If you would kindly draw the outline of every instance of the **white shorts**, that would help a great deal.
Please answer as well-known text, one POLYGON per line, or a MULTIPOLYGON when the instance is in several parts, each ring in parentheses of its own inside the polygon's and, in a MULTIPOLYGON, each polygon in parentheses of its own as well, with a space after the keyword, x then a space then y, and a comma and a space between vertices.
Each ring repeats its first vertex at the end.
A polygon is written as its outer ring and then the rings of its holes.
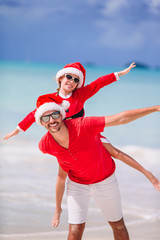
POLYGON ((74 182, 69 179, 68 178, 67 187, 67 193, 68 215, 68 222, 71 224, 79 224, 83 223, 87 221, 88 207, 89 201, 92 196, 101 210, 104 216, 106 221, 118 221, 122 218, 122 214, 121 201, 119 189, 117 181, 115 174, 112 174, 110 177, 105 179, 105 180, 98 183, 86 185, 85 184, 81 184, 74 182))

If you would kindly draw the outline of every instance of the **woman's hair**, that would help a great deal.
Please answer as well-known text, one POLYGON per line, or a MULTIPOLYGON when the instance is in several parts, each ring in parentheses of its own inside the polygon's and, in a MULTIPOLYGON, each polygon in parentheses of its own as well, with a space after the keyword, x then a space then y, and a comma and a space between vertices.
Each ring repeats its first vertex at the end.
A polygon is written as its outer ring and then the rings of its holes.
POLYGON ((60 87, 61 87, 59 83, 59 87, 57 89, 57 95, 56 93, 57 97, 59 95, 60 87))
POLYGON ((60 76, 58 83, 59 81, 59 85, 57 89, 57 94, 56 94, 58 97, 61 86, 61 81, 60 81, 63 76, 61 78, 60 76))

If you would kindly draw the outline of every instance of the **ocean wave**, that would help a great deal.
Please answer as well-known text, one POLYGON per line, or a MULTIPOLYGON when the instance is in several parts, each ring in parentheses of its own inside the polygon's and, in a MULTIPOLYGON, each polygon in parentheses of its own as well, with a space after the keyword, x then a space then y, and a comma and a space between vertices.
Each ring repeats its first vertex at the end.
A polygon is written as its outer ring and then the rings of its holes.
MULTIPOLYGON (((1 157, 5 160, 7 160, 11 159, 17 161, 15 160, 19 160, 19 156, 22 160, 25 159, 26 157, 30 157, 43 158, 43 156, 48 157, 47 155, 42 154, 38 148, 38 143, 34 141, 16 141, 15 143, 13 142, 5 142, 1 143, 0 148, 1 157)), ((153 164, 158 163, 159 163, 160 155, 160 149, 156 148, 151 148, 139 146, 129 145, 125 145, 127 146, 118 146, 118 148, 135 158, 144 159, 146 160, 144 161, 151 162, 151 159, 153 164)))
MULTIPOLYGON (((44 160, 42 159, 48 160, 46 159, 51 159, 51 156, 42 154, 42 153, 38 148, 38 143, 34 141, 15 141, 15 144, 12 140, 11 142, 3 141, 0 145, 0 151, 1 159, 6 162, 17 162, 22 161, 20 162, 26 161, 26 160, 30 162, 31 161, 34 159, 34 161, 39 160, 44 160)), ((52 160, 54 160, 56 161, 55 157, 52 156, 52 160)), ((2 162, 1 163, 2 165, 2 162)))
POLYGON ((136 205, 131 205, 127 208, 124 207, 123 213, 125 214, 123 215, 131 215, 136 217, 137 218, 138 218, 149 221, 155 221, 160 220, 160 210, 154 209, 156 208, 148 207, 150 208, 144 207, 140 207, 136 205))

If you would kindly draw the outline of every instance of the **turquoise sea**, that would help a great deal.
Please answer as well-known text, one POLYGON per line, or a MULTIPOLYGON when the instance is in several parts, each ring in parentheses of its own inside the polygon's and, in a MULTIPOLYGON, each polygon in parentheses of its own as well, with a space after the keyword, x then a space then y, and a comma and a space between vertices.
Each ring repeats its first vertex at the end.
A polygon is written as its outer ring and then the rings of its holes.
MULTIPOLYGON (((64 65, 60 64, 9 62, 0 61, 0 157, 1 179, 0 192, 1 196, 0 201, 0 208, 1 212, 0 225, 1 232, 0 239, 21 239, 25 236, 27 240, 31 235, 52 233, 54 238, 54 234, 61 233, 65 234, 68 227, 67 222, 67 212, 66 199, 64 196, 63 207, 63 213, 61 223, 58 229, 53 231, 50 224, 54 212, 55 200, 54 190, 57 172, 57 166, 56 159, 50 156, 43 155, 38 149, 38 143, 40 139, 45 133, 44 129, 35 124, 26 132, 22 133, 7 141, 2 141, 5 134, 15 129, 18 123, 32 110, 36 107, 36 101, 37 97, 43 94, 54 92, 57 87, 55 80, 56 72, 61 69, 64 65)), ((119 81, 112 84, 102 89, 93 97, 85 103, 85 108, 86 116, 100 116, 111 115, 125 110, 156 105, 160 104, 160 70, 135 68, 127 75, 121 77, 119 81)), ((160 179, 160 113, 154 113, 127 125, 122 126, 112 127, 105 129, 104 134, 111 142, 115 146, 132 156, 146 168, 151 171, 160 179)), ((154 190, 148 180, 141 174, 116 160, 117 169, 116 171, 122 196, 122 204, 127 225, 134 225, 138 220, 139 224, 151 221, 158 225, 160 222, 160 194, 154 190)), ((126 65, 120 68, 114 67, 109 67, 87 66, 84 65, 86 69, 86 85, 100 76, 125 69, 126 65)), ((104 220, 99 211, 93 202, 91 202, 90 213, 87 228, 94 227, 99 228, 105 226, 104 220), (97 213, 99 221, 97 223, 97 213)), ((158 240, 160 232, 155 232, 154 240, 158 240)))
MULTIPOLYGON (((20 120, 21 121, 31 110, 35 109, 37 96, 55 91, 57 87, 55 79, 56 72, 63 67, 63 65, 35 63, 4 62, 0 62, 0 109, 2 116, 0 120, 1 128, 0 132, 1 136, 15 128, 20 120)), ((93 97, 86 102, 85 106, 86 116, 103 115, 110 115, 125 110, 150 106, 160 104, 160 70, 143 70, 134 68, 128 75, 124 76, 117 82, 105 87, 101 90, 93 97)), ((160 133, 159 122, 160 118, 159 113, 155 113, 128 125, 109 128, 105 130, 105 134, 114 144, 123 145, 138 145, 156 148, 160 147, 160 133)), ((121 70, 124 68, 108 67, 86 67, 86 85, 100 76, 121 70)), ((39 138, 42 130, 34 124, 24 135, 29 138, 39 138)))

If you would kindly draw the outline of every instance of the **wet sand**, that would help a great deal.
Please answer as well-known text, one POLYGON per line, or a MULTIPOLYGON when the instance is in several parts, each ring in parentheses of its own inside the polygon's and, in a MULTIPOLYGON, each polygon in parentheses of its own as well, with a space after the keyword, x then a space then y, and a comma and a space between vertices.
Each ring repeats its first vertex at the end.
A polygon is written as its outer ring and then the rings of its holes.
MULTIPOLYGON (((143 222, 139 222, 132 224, 126 224, 129 232, 130 238, 132 240, 159 240, 160 232, 159 225, 160 227, 160 220, 155 222, 149 221, 143 222)), ((28 239, 33 240, 54 240, 52 239, 61 240, 65 240, 67 239, 68 231, 59 231, 59 229, 44 233, 22 234, 16 235, 13 234, 4 236, 1 235, 1 240, 9 239, 10 240, 17 240, 19 239, 24 240, 28 239)), ((111 232, 110 226, 107 225, 105 229, 104 225, 103 227, 99 227, 99 229, 90 227, 86 227, 83 237, 83 239, 88 240, 109 240, 113 239, 112 230, 111 232)))

